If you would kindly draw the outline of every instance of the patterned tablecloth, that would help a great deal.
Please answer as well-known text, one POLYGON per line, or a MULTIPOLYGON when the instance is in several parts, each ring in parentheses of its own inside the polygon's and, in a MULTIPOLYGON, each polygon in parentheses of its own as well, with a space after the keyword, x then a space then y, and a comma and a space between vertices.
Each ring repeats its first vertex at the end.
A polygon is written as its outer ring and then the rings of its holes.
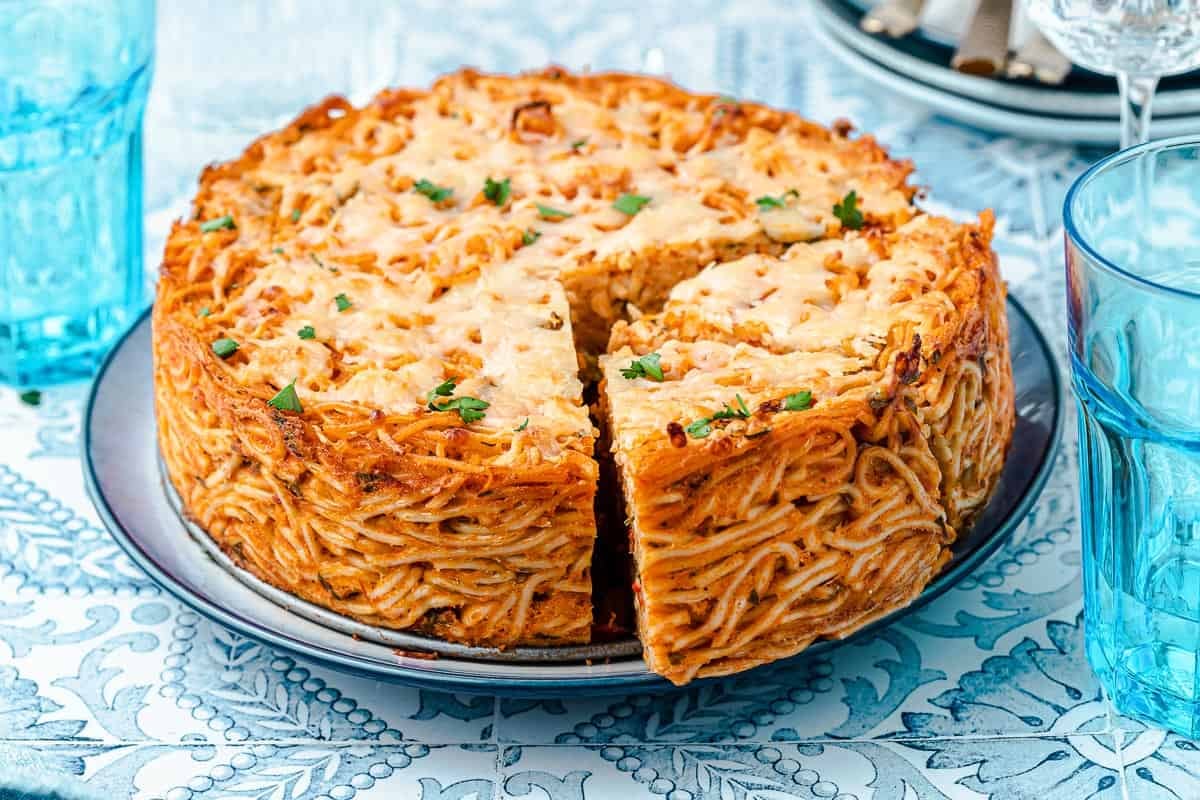
MULTIPOLYGON (((0 776, 9 765, 81 776, 97 797, 209 798, 522 798, 577 799, 922 798, 1200 798, 1200 746, 1123 719, 1104 701, 1083 657, 1075 434, 1070 424, 1053 477, 1033 512, 991 560, 936 603, 874 636, 796 664, 670 695, 531 701, 437 694, 346 676, 290 657, 210 623, 164 593, 130 564, 99 524, 81 485, 78 422, 85 386, 49 390, 37 409, 0 388, 0 776)), ((547 19, 494 0, 443 12, 434 5, 405 8, 398 82, 421 84, 467 60, 489 70, 534 67, 552 60, 571 66, 663 69, 685 84, 796 108, 821 121, 847 116, 916 163, 938 209, 996 208, 1003 273, 1062 354, 1064 323, 1059 208, 1067 183, 1098 154, 970 130, 872 89, 820 51, 810 38, 804 4, 762 2, 731 9, 714 0, 669 6, 601 0, 563 4, 547 19)), ((167 222, 180 211, 181 190, 211 153, 187 152, 171 137, 163 99, 181 88, 159 81, 148 125, 149 264, 155 263, 167 222)))

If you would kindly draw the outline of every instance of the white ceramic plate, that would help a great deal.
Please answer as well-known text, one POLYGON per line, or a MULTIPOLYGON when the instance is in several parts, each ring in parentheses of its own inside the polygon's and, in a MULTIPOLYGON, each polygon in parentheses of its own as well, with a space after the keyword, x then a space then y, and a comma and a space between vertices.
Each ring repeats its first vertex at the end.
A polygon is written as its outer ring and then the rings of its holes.
MULTIPOLYGON (((812 7, 817 24, 813 26, 813 33, 831 53, 848 67, 880 87, 915 101, 945 115, 978 127, 1028 138, 1092 145, 1116 145, 1120 137, 1119 120, 1027 112, 976 100, 913 78, 910 74, 882 64, 849 44, 844 37, 848 26, 834 7, 837 0, 813 0, 812 7)), ((1179 116, 1155 115, 1152 130, 1154 138, 1200 133, 1200 114, 1179 116)))
MULTIPOLYGON (((897 40, 865 33, 857 24, 863 12, 875 3, 864 0, 814 0, 814 10, 828 30, 847 46, 895 73, 967 98, 1021 112, 1032 112, 1057 117, 1090 117, 1119 120, 1120 104, 1114 79, 1091 75, 1087 79, 1070 78, 1061 88, 1031 82, 994 79, 968 75, 949 68, 949 57, 958 34, 946 28, 948 12, 947 3, 933 3, 932 19, 920 30, 936 47, 911 36, 897 40)), ((1154 109, 1159 117, 1200 115, 1200 78, 1179 76, 1164 82, 1155 98, 1154 109)), ((957 21, 964 20, 960 12, 957 21)))
MULTIPOLYGON (((451 691, 534 696, 669 690, 671 684, 646 669, 636 640, 565 648, 516 648, 507 652, 465 646, 365 625, 281 592, 235 567, 199 530, 184 523, 162 485, 154 428, 149 317, 145 316, 117 345, 101 367, 83 416, 85 481, 102 520, 130 557, 164 588, 202 614, 249 637, 336 668, 393 681, 451 691), (436 652, 436 659, 413 656, 414 651, 436 652)), ((1018 419, 1010 455, 996 492, 978 522, 954 542, 951 562, 913 604, 858 632, 864 634, 919 607, 953 586, 996 549, 1026 514, 1048 477, 1062 425, 1061 383, 1048 346, 1027 313, 1011 300, 1009 310, 1018 419)), ((837 646, 837 642, 819 641, 797 659, 837 646)))

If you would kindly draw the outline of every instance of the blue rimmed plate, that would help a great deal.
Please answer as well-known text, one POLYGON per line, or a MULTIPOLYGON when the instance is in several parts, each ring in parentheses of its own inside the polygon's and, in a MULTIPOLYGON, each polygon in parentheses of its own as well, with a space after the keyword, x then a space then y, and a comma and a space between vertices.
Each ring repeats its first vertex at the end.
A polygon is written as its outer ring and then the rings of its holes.
MULTIPOLYGON (((163 486, 156 450, 152 391, 150 322, 147 314, 124 336, 104 362, 92 389, 83 419, 84 470, 88 490, 105 525, 134 562, 182 602, 215 621, 249 637, 334 668, 421 687, 458 692, 535 696, 622 692, 636 689, 667 690, 671 685, 645 668, 636 640, 567 648, 519 648, 506 652, 450 644, 415 635, 362 625, 269 587, 233 566, 205 537, 181 519, 171 492, 163 486), (412 651, 434 652, 437 658, 414 657, 412 651)), ((954 543, 952 560, 912 605, 876 622, 856 634, 862 636, 931 601, 973 570, 1005 540, 1031 507, 1049 475, 1063 424, 1063 389, 1051 349, 1027 312, 1014 300, 1009 300, 1009 316, 1018 418, 1012 448, 995 494, 977 523, 954 543)), ((821 641, 809 647, 807 655, 837 646, 837 642, 821 641)))
MULTIPOLYGON (((815 21, 814 35, 832 55, 873 84, 951 117, 978 127, 1029 138, 1095 145, 1114 145, 1119 138, 1119 102, 1114 78, 1076 69, 1062 86, 1049 86, 1030 80, 1003 80, 962 74, 948 67, 953 49, 919 32, 897 39, 867 34, 858 27, 867 0, 815 0, 810 7, 815 21)), ((1158 138, 1194 132, 1200 123, 1200 72, 1164 79, 1155 96, 1153 136, 1158 138)))

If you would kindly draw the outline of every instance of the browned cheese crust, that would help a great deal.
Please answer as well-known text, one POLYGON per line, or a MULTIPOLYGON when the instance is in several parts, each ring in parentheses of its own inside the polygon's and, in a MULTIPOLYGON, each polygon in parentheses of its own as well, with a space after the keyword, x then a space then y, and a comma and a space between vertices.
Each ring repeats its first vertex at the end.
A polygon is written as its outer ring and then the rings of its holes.
POLYGON ((949 544, 984 504, 1002 468, 1015 419, 1003 289, 989 245, 992 218, 986 214, 980 226, 960 226, 938 218, 919 217, 898 230, 793 246, 780 260, 755 258, 714 266, 676 288, 663 313, 615 328, 605 366, 607 410, 617 463, 622 473, 638 572, 639 628, 651 668, 678 683, 738 671, 797 652, 819 637, 842 637, 914 599, 950 557, 949 544), (648 352, 659 353, 664 381, 627 380, 617 369, 648 352), (726 418, 701 422, 727 407, 726 418))
MULTIPOLYGON (((749 102, 687 92, 661 80, 618 74, 575 75, 553 68, 523 76, 490 76, 467 70, 439 79, 429 91, 387 90, 362 109, 333 97, 202 175, 191 218, 176 224, 166 247, 153 317, 156 408, 161 456, 188 515, 246 570, 284 590, 363 622, 482 646, 567 644, 589 641, 597 433, 583 400, 583 382, 604 375, 601 403, 624 485, 639 573, 640 624, 650 667, 677 682, 740 669, 798 651, 819 635, 840 635, 913 598, 944 562, 954 534, 987 499, 1011 436, 1012 406, 1003 292, 989 246, 990 220, 972 228, 926 217, 913 208, 908 163, 891 160, 873 140, 749 102), (903 314, 875 313, 849 363, 824 363, 832 349, 771 334, 807 321, 684 313, 671 298, 711 272, 760 260, 766 274, 830 240, 866 251, 820 261, 846 295, 872 284, 871 271, 906 243, 928 241, 888 302, 917 298, 903 314), (666 425, 715 411, 708 373, 724 369, 723 386, 756 402, 752 419, 720 420, 706 438, 679 442, 666 425), (632 358, 659 350, 668 373, 663 384, 619 377, 632 358), (816 399, 811 410, 782 414, 771 404, 802 388, 816 399), (833 209, 853 190, 865 224, 852 232, 833 209), (696 375, 669 403, 654 394, 696 375)), ((826 310, 840 302, 822 295, 808 300, 826 310)))

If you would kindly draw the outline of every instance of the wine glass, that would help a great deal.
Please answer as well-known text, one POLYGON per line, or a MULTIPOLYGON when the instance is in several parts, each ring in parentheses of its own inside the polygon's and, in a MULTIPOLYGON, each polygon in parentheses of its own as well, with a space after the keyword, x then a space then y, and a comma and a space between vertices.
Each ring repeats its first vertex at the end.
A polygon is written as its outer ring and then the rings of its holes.
POLYGON ((1121 99, 1121 148, 1148 141, 1153 96, 1160 77, 1192 70, 1200 65, 1200 0, 1024 0, 1028 15, 1047 37, 1076 64, 1100 73, 1117 75, 1121 99))

